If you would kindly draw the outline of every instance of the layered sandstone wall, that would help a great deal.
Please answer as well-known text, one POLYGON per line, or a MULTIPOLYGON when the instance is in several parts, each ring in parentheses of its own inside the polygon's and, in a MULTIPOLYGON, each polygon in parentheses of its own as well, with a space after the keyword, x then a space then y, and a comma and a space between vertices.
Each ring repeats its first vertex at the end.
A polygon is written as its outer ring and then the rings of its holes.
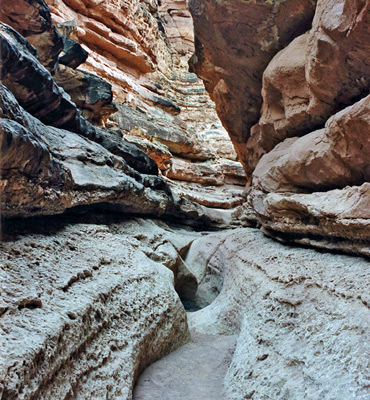
MULTIPOLYGON (((221 178, 229 197, 238 192, 239 203, 243 202, 242 187, 245 183, 234 149, 216 114, 214 105, 200 80, 193 74, 188 72, 188 60, 194 50, 193 22, 186 1, 110 1, 97 4, 90 1, 48 0, 53 20, 62 34, 68 32, 69 36, 79 42, 88 53, 87 61, 78 68, 99 76, 112 85, 113 99, 117 112, 102 118, 106 126, 124 133, 125 139, 137 145, 155 159, 162 173, 172 181, 174 191, 180 186, 189 187, 180 194, 187 196, 188 190, 203 191, 205 185, 213 184, 206 176, 208 170, 212 174, 221 174, 221 178), (224 164, 230 163, 231 159, 233 165, 225 175, 222 171, 224 164), (237 173, 231 188, 229 177, 235 169, 237 173), (184 159, 190 174, 184 173, 183 162, 177 159, 184 159), (204 171, 199 176, 198 170, 204 171)), ((57 73, 60 84, 71 87, 69 70, 57 73)), ((202 203, 223 209, 225 202, 206 200, 209 196, 204 191, 202 203)))

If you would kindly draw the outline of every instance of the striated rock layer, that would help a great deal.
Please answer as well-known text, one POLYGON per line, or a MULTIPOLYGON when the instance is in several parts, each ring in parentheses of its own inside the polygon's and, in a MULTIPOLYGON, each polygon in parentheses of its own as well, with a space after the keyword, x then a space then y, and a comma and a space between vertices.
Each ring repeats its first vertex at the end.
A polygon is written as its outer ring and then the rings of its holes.
MULTIPOLYGON (((1 15, 12 27, 2 23, 0 28, 1 56, 0 74, 2 82, 1 93, 1 140, 2 162, 1 201, 2 215, 6 217, 57 214, 77 206, 98 206, 121 212, 181 218, 186 223, 199 225, 206 224, 225 226, 231 222, 238 223, 233 210, 227 210, 243 202, 242 187, 236 190, 239 201, 223 202, 188 196, 181 197, 181 193, 174 184, 174 194, 167 182, 158 175, 158 166, 165 171, 172 170, 172 152, 206 162, 217 155, 197 141, 197 135, 189 133, 179 122, 162 119, 162 123, 150 116, 126 106, 112 104, 112 86, 97 76, 74 68, 86 59, 86 51, 76 42, 64 35, 62 43, 49 38, 60 38, 44 1, 31 1, 26 4, 35 16, 34 21, 27 27, 27 22, 19 11, 25 0, 19 0, 19 7, 12 9, 10 3, 6 1, 0 5, 1 15), (109 115, 118 108, 118 115, 110 121, 111 130, 93 125, 106 122, 109 115), (143 132, 141 141, 134 140, 137 136, 127 134, 132 131, 143 132), (52 54, 53 66, 45 55, 46 49, 52 54), (34 42, 34 47, 19 33, 23 33, 34 42), (60 54, 58 65, 53 54, 60 54), (156 161, 149 157, 146 152, 155 156, 156 161), (158 144, 153 137, 164 142, 158 144), (125 140, 129 135, 132 140, 125 140)), ((234 167, 227 167, 222 175, 223 183, 231 184, 234 167)), ((59 26, 62 33, 73 32, 76 25, 70 23, 59 26)), ((244 179, 239 170, 235 183, 243 185, 244 179)), ((172 104, 170 100, 158 100, 163 107, 172 104)), ((199 174, 194 164, 195 173, 189 174, 190 181, 199 174)), ((133 20, 132 29, 138 29, 139 21, 133 20)), ((179 179, 178 175, 171 174, 172 178, 179 179)), ((157 29, 156 35, 161 35, 157 29)))
MULTIPOLYGON (((87 61, 79 67, 78 74, 65 67, 59 68, 55 79, 72 97, 86 118, 123 133, 125 138, 153 157, 162 173, 172 180, 184 181, 184 176, 177 173, 175 157, 204 162, 217 165, 212 173, 218 174, 218 159, 226 158, 236 161, 237 156, 224 129, 217 118, 214 105, 200 80, 193 74, 188 72, 187 61, 194 49, 192 19, 185 0, 173 1, 142 1, 138 0, 96 3, 87 0, 71 1, 48 1, 53 19, 61 33, 79 42, 88 53, 87 61), (109 115, 114 111, 110 105, 96 104, 92 101, 89 88, 85 88, 88 77, 83 77, 86 72, 96 74, 111 84, 113 99, 117 112, 109 115)), ((191 183, 199 168, 204 169, 208 167, 189 164, 192 170, 185 180, 191 183)), ((239 175, 234 183, 243 187, 246 180, 239 175)), ((203 182, 204 187, 209 182, 203 182)))
MULTIPOLYGON (((82 223, 53 223, 49 220, 35 220, 29 232, 26 224, 7 225, 1 246, 1 261, 0 278, 2 282, 2 293, 0 307, 0 388, 0 394, 3 399, 52 399, 77 398, 90 399, 113 398, 130 399, 134 382, 144 367, 189 340, 186 313, 174 289, 174 275, 169 269, 144 254, 145 248, 139 239, 124 234, 125 225, 82 223)), ((136 223, 136 233, 141 226, 136 223)))

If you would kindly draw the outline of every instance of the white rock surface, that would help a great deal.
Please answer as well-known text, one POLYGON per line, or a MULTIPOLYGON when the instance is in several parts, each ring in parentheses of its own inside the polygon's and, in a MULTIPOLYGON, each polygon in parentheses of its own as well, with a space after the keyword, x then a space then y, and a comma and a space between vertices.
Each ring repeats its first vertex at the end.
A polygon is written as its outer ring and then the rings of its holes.
MULTIPOLYGON (((3 238, 0 260, 1 297, 0 312, 0 397, 4 399, 62 399, 66 398, 83 399, 130 399, 134 381, 144 367, 189 340, 186 313, 174 289, 172 272, 160 263, 152 260, 143 253, 140 241, 123 233, 121 225, 83 224, 40 226, 41 221, 35 222, 38 233, 15 235, 3 238)), ((137 223, 137 233, 141 229, 137 223)))
POLYGON ((361 258, 321 252, 309 249, 288 247, 265 238, 259 230, 249 228, 213 234, 194 242, 190 249, 198 249, 199 259, 194 252, 191 257, 198 260, 198 274, 203 264, 202 275, 213 275, 213 265, 218 265, 220 273, 223 277, 223 285, 220 295, 207 307, 197 312, 189 314, 189 324, 193 330, 210 334, 221 334, 239 332, 237 347, 225 380, 229 400, 250 399, 298 400, 307 399, 369 399, 370 353, 369 262, 361 258))

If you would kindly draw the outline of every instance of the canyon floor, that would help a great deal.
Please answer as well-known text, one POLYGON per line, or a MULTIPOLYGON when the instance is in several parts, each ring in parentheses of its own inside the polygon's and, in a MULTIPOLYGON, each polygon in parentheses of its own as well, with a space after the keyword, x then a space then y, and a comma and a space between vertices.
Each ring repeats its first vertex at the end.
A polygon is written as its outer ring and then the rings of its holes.
POLYGON ((1 254, 3 290, 0 321, 2 332, 0 344, 2 350, 1 375, 3 399, 54 399, 58 398, 95 399, 108 398, 131 399, 134 385, 138 381, 133 399, 269 399, 368 399, 370 395, 368 383, 370 353, 369 262, 363 258, 283 245, 265 237, 258 229, 248 228, 201 232, 169 222, 138 218, 124 219, 92 214, 56 217, 53 221, 42 219, 13 221, 10 234, 5 226, 1 254), (196 311, 186 313, 179 296, 186 305, 196 311))
POLYGON ((139 379, 134 390, 133 400, 194 400, 203 399, 224 400, 226 395, 223 383, 227 370, 231 362, 232 356, 235 349, 236 339, 236 335, 211 335, 201 334, 195 331, 191 332, 192 340, 177 350, 148 367, 142 374, 139 379))
POLYGON ((0 400, 359 400, 370 400, 370 78, 370 0, 277 0, 271 1, 201 0, 0 0, 0 266, 0 400))

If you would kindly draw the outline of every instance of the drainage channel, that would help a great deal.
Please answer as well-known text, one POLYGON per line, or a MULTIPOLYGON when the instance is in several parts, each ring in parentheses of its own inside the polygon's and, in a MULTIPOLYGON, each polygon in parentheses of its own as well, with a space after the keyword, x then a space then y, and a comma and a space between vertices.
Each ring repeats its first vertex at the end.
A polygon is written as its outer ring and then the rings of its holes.
MULTIPOLYGON (((146 368, 139 378, 134 389, 133 400, 223 400, 227 397, 224 388, 224 379, 235 349, 237 337, 236 335, 209 335, 192 330, 191 334, 192 340, 188 343, 146 368)), ((187 275, 187 279, 178 280, 175 287, 188 314, 192 314, 193 316, 210 304, 217 297, 222 286, 222 276, 211 271, 207 272, 200 283, 196 281, 194 276, 187 275)))
POLYGON ((192 341, 154 363, 144 370, 135 387, 133 395, 133 400, 224 400, 226 396, 223 385, 225 375, 230 364, 235 347, 237 336, 217 335, 213 336, 192 332, 192 341))

